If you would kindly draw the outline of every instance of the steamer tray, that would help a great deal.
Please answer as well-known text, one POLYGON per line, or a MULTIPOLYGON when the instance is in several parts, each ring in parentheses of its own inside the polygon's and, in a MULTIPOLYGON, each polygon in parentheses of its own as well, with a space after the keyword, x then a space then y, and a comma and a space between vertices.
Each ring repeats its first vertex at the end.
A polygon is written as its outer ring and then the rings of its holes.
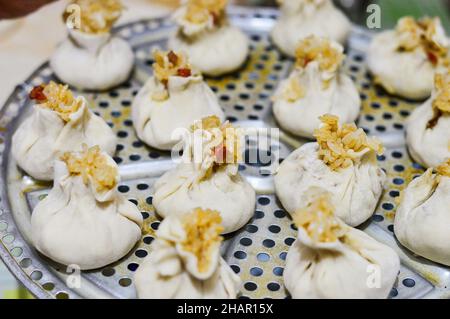
MULTIPOLYGON (((147 230, 138 244, 129 254, 114 264, 98 270, 82 272, 79 287, 73 285, 75 278, 69 269, 56 264, 36 252, 30 243, 30 218, 32 209, 48 192, 51 185, 36 182, 19 171, 10 153, 11 134, 27 114, 31 104, 27 96, 32 87, 56 79, 46 62, 25 81, 15 89, 1 110, 0 127, 0 256, 19 280, 38 298, 136 298, 133 275, 145 256, 151 252, 154 233, 160 223, 152 206, 152 184, 163 173, 174 166, 169 154, 149 148, 137 139, 130 118, 130 110, 133 97, 151 73, 151 51, 155 48, 164 48, 169 34, 174 31, 174 25, 166 18, 136 22, 116 28, 115 32, 131 43, 136 56, 135 70, 127 83, 110 91, 101 93, 77 92, 85 95, 94 111, 105 119, 120 139, 115 159, 119 165, 122 181, 117 189, 138 206, 144 216, 147 230)), ((365 64, 365 51, 372 35, 366 31, 354 26, 348 46, 344 70, 355 80, 364 105, 358 123, 367 133, 380 137, 386 148, 385 155, 378 157, 379 163, 387 172, 388 178, 383 196, 371 220, 360 228, 378 240, 394 248, 401 257, 402 265, 396 285, 391 291, 390 298, 432 298, 449 296, 450 269, 417 257, 399 246, 393 235, 393 220, 400 192, 415 176, 422 173, 423 169, 411 161, 405 148, 403 124, 417 103, 390 96, 375 86, 365 64)), ((223 247, 223 256, 242 280, 239 298, 290 298, 283 284, 282 276, 286 254, 296 235, 292 222, 274 195, 272 178, 262 160, 261 163, 240 165, 240 171, 258 191, 257 204, 254 216, 245 227, 226 238, 223 247)), ((243 69, 232 75, 206 80, 217 94, 229 120, 239 126, 264 128, 277 126, 272 116, 270 99, 279 81, 288 75, 293 62, 280 54, 270 41, 269 33, 278 15, 276 10, 232 7, 229 12, 232 23, 242 28, 251 38, 251 54, 243 69)), ((279 143, 274 140, 260 150, 260 155, 272 157, 276 152, 280 161, 304 142, 282 133, 279 143)), ((246 144, 247 152, 262 147, 249 137, 246 144)))

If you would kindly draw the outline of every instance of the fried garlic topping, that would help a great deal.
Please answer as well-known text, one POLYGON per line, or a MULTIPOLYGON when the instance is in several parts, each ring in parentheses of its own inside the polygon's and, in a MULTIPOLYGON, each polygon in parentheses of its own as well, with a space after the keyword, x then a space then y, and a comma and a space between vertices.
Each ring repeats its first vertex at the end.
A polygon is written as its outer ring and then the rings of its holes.
POLYGON ((449 76, 445 76, 442 74, 437 74, 435 77, 435 86, 438 92, 438 94, 433 102, 433 108, 440 110, 442 112, 450 112, 450 81, 449 76))
POLYGON ((75 98, 72 93, 69 89, 67 85, 58 84, 52 81, 49 84, 38 86, 31 91, 29 95, 30 99, 36 100, 41 107, 47 108, 57 113, 63 121, 67 122, 70 120, 70 116, 78 110, 82 104, 81 100, 75 98))
POLYGON ((191 131, 194 131, 199 129, 206 130, 210 130, 220 128, 221 124, 220 118, 214 115, 213 116, 209 116, 204 118, 200 121, 197 122, 191 126, 191 131))
POLYGON ((438 175, 443 176, 450 177, 450 158, 446 160, 447 161, 443 163, 436 168, 436 171, 438 175))
POLYGON ((306 92, 304 87, 299 82, 298 78, 294 77, 295 78, 291 78, 282 93, 283 98, 289 102, 293 103, 302 98, 305 97, 306 92))
POLYGON ((428 121, 427 125, 427 129, 431 129, 435 127, 442 115, 450 113, 450 86, 449 75, 437 74, 435 76, 435 87, 437 94, 432 103, 433 113, 434 111, 433 117, 428 121))
POLYGON ((327 39, 311 35, 302 40, 297 47, 296 52, 296 66, 299 68, 305 68, 310 62, 317 61, 319 65, 320 70, 333 73, 338 70, 344 59, 345 55, 332 45, 331 41, 327 39))
POLYGON ((214 159, 214 161, 203 178, 207 178, 222 165, 231 164, 236 164, 241 160, 241 156, 240 152, 241 148, 240 144, 240 135, 236 129, 228 121, 222 124, 220 120, 217 116, 213 115, 204 118, 191 126, 191 131, 202 130, 207 132, 213 135, 214 142, 210 152, 214 159))
POLYGON ((330 201, 329 195, 322 195, 312 202, 305 208, 297 210, 294 215, 293 218, 295 224, 299 229, 302 228, 306 231, 308 235, 314 242, 325 243, 330 243, 335 242, 344 234, 340 224, 334 214, 334 208, 330 201))
POLYGON ((433 65, 437 65, 439 62, 448 63, 448 46, 440 41, 438 32, 438 28, 441 28, 440 19, 438 18, 431 18, 427 17, 417 20, 412 17, 403 17, 397 24, 396 31, 400 39, 399 51, 412 51, 420 47, 426 52, 429 60, 433 65))
MULTIPOLYGON (((111 28, 121 15, 121 13, 124 8, 120 0, 75 0, 70 4, 75 4, 79 6, 81 15, 80 18, 80 31, 91 34, 97 34, 110 32, 111 28)), ((64 20, 68 19, 69 15, 66 11, 63 16, 64 20)))
POLYGON ((314 135, 316 137, 319 148, 318 154, 320 159, 333 170, 348 168, 359 161, 362 152, 367 151, 373 151, 379 154, 383 153, 383 148, 380 142, 375 138, 369 138, 362 129, 357 127, 354 123, 341 125, 337 116, 327 114, 319 118, 323 124, 320 128, 315 130, 314 135))
POLYGON ((90 177, 95 183, 97 191, 109 190, 116 186, 118 172, 115 166, 110 165, 107 160, 107 158, 100 150, 99 146, 95 146, 88 148, 86 144, 83 144, 83 148, 82 152, 65 152, 60 159, 66 163, 68 170, 71 175, 81 175, 82 178, 85 185, 87 185, 90 177))
POLYGON ((152 96, 153 99, 157 101, 162 101, 166 100, 169 96, 167 89, 168 81, 171 76, 188 77, 192 75, 192 69, 190 65, 186 56, 180 53, 176 53, 173 51, 164 52, 162 51, 156 51, 153 53, 155 62, 153 63, 153 67, 154 75, 158 81, 164 85, 165 89, 164 91, 155 92, 152 96))
POLYGON ((225 9, 227 5, 228 0, 189 0, 187 4, 186 16, 184 17, 190 22, 196 24, 201 24, 206 22, 212 17, 215 25, 217 25, 224 16, 225 14, 225 9))
POLYGON ((222 219, 218 211, 206 210, 198 208, 191 213, 183 217, 183 227, 186 233, 186 237, 182 245, 183 249, 195 255, 197 259, 197 265, 199 272, 203 272, 207 271, 211 263, 211 255, 214 249, 217 249, 217 244, 220 244, 223 239, 220 235, 224 228, 221 225, 222 219))

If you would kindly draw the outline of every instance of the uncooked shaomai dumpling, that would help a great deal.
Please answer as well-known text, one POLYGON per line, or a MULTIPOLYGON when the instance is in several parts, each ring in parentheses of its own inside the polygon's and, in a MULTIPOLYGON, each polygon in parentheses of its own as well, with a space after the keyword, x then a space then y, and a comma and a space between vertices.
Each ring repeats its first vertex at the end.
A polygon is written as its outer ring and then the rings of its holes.
POLYGON ((433 91, 432 97, 419 107, 415 109, 409 117, 406 132, 406 139, 409 152, 415 161, 425 167, 435 167, 441 163, 447 158, 450 158, 450 73, 435 75, 435 87, 433 91))
POLYGON ((293 298, 300 299, 380 299, 387 298, 394 284, 400 269, 400 261, 398 256, 392 248, 378 242, 363 232, 347 225, 335 216, 336 207, 332 203, 328 195, 313 191, 305 207, 296 211, 293 217, 294 221, 298 228, 298 237, 288 251, 283 277, 285 285, 293 298))
POLYGON ((193 66, 206 75, 213 76, 219 76, 237 70, 243 65, 247 58, 249 51, 249 45, 247 36, 240 30, 229 23, 226 12, 226 7, 228 0, 187 0, 175 13, 174 18, 178 26, 178 30, 169 40, 169 48, 178 51, 183 51, 188 55, 193 66))
POLYGON ((230 233, 242 227, 250 220, 254 212, 256 196, 255 191, 249 183, 239 174, 238 163, 241 158, 241 133, 227 122, 223 124, 216 115, 202 119, 193 126, 191 135, 183 154, 182 162, 172 170, 168 171, 159 179, 154 184, 153 204, 157 213, 163 217, 183 215, 188 213, 197 208, 214 210, 220 213, 225 233, 230 233))
POLYGON ((350 32, 351 25, 347 17, 341 11, 336 8, 331 0, 277 0, 281 5, 281 14, 272 32, 272 39, 279 49, 285 54, 289 56, 295 56, 295 51, 300 40, 308 36, 313 35, 325 37, 344 45, 350 32))
MULTIPOLYGON (((123 8, 120 0, 75 0, 71 2, 81 7, 80 25, 68 26, 69 37, 57 48, 50 61, 50 65, 55 73, 62 81, 78 88, 94 90, 105 90, 121 84, 128 79, 134 63, 134 54, 129 44, 124 40, 111 34, 111 28, 120 16, 123 8)), ((68 20, 69 16, 65 14, 63 19, 68 20)))
POLYGON ((335 214, 346 223, 354 227, 360 225, 372 215, 381 196, 385 179, 385 172, 378 166, 376 155, 382 153, 383 149, 380 142, 375 138, 369 138, 361 128, 357 128, 355 124, 339 124, 339 118, 328 114, 321 117, 322 125, 314 134, 318 142, 305 144, 289 155, 281 164, 274 178, 276 193, 285 209, 292 215, 308 201, 308 189, 313 188, 318 188, 329 191, 332 203, 336 208, 335 214))
POLYGON ((450 158, 447 161, 437 167, 435 175, 432 168, 428 169, 424 174, 414 179, 402 193, 401 202, 396 212, 394 225, 395 235, 401 244, 415 253, 428 259, 445 265, 450 266, 450 234, 449 230, 450 220, 450 158))
POLYGON ((433 88, 433 80, 435 73, 450 65, 449 54, 449 42, 439 18, 425 18, 417 20, 411 17, 404 17, 398 21, 396 29, 383 32, 374 37, 368 51, 368 65, 375 78, 376 83, 382 85, 389 93, 412 99, 424 99, 430 96, 433 88))
POLYGON ((220 245, 223 238, 219 235, 223 229, 221 225, 221 218, 218 212, 199 209, 194 210, 183 216, 169 216, 161 223, 156 233, 156 239, 152 245, 152 251, 136 272, 135 281, 138 297, 142 299, 235 299, 241 283, 240 279, 226 263, 220 255, 220 245))
POLYGON ((139 209, 118 192, 117 187, 119 180, 119 174, 117 165, 109 155, 101 151, 99 147, 95 146, 88 149, 84 144, 82 152, 67 152, 55 161, 55 179, 53 187, 49 194, 34 208, 31 219, 32 240, 36 249, 49 258, 64 265, 77 265, 81 270, 94 269, 102 267, 118 260, 128 253, 141 237, 141 230, 143 219, 139 209))
POLYGON ((224 120, 225 116, 214 93, 204 81, 202 75, 190 65, 187 57, 182 53, 171 51, 167 52, 155 51, 154 55, 153 74, 139 92, 133 102, 132 109, 133 124, 139 138, 151 147, 164 150, 170 150, 183 138, 178 134, 181 129, 189 129, 191 125, 205 117, 215 115, 224 120))
POLYGON ((361 104, 359 93, 356 87, 348 75, 341 69, 345 56, 341 45, 327 39, 314 36, 309 36, 301 41, 297 47, 295 68, 287 79, 281 82, 273 98, 273 111, 276 119, 282 128, 296 135, 312 139, 314 131, 320 124, 319 116, 329 113, 337 116, 345 123, 355 121, 359 115, 361 104))
POLYGON ((12 154, 18 165, 28 174, 37 180, 53 180, 53 172, 54 162, 64 151, 80 150, 83 143, 89 146, 99 145, 102 150, 111 155, 115 153, 117 139, 115 134, 103 119, 95 114, 89 109, 86 99, 81 96, 75 97, 67 86, 51 82, 47 84, 36 87, 30 92, 30 98, 36 102, 33 106, 31 113, 17 129, 12 138, 12 154))

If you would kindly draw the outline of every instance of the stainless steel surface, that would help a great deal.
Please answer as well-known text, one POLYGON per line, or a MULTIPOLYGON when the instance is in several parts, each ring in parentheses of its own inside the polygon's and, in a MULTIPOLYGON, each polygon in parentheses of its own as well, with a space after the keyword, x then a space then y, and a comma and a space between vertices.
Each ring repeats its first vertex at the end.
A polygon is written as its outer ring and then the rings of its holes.
MULTIPOLYGON (((150 149, 138 141, 131 124, 130 105, 133 97, 151 72, 151 50, 156 47, 164 47, 169 33, 173 31, 173 25, 164 18, 130 24, 117 29, 118 34, 131 42, 136 54, 136 69, 128 83, 108 92, 101 93, 79 92, 86 95, 93 109, 110 124, 119 137, 118 151, 115 158, 119 164, 122 181, 118 189, 138 205, 145 218, 146 230, 141 240, 127 256, 115 263, 99 270, 83 272, 80 288, 70 288, 65 284, 69 275, 64 266, 58 265, 37 253, 29 243, 29 225, 32 208, 48 192, 50 185, 40 184, 25 176, 18 170, 9 152, 12 132, 25 115, 25 110, 31 107, 26 93, 34 86, 54 78, 48 64, 43 65, 24 83, 17 87, 1 111, 0 128, 0 165, 0 255, 10 269, 29 290, 39 298, 135 298, 133 273, 152 248, 151 243, 159 222, 151 203, 151 188, 156 178, 173 166, 168 154, 150 149)), ((391 294, 392 298, 448 297, 449 269, 417 257, 399 247, 393 236, 392 224, 399 193, 414 176, 423 172, 422 168, 412 163, 405 149, 403 127, 405 120, 417 104, 390 96, 373 85, 365 65, 365 51, 371 35, 360 29, 354 28, 349 45, 345 69, 355 80, 363 101, 363 109, 358 123, 370 134, 379 136, 386 145, 385 155, 378 158, 380 165, 386 170, 388 177, 383 197, 372 219, 361 228, 377 239, 395 248, 401 256, 402 266, 397 283, 391 294)), ((223 256, 243 280, 240 297, 261 298, 284 298, 288 296, 283 286, 282 275, 286 253, 296 235, 292 222, 274 196, 272 178, 262 165, 240 165, 241 172, 258 191, 258 202, 254 217, 246 227, 228 237, 223 247, 223 256)), ((270 98, 278 82, 289 74, 292 61, 281 56, 269 41, 268 34, 278 13, 271 9, 253 9, 233 8, 230 13, 232 22, 246 31, 251 38, 251 56, 243 69, 235 74, 207 81, 218 94, 229 120, 241 126, 262 128, 277 126, 272 117, 270 98)), ((270 156, 278 152, 281 160, 304 142, 282 133, 279 142, 271 141, 270 156)), ((256 148, 254 142, 249 138, 248 149, 256 148)))

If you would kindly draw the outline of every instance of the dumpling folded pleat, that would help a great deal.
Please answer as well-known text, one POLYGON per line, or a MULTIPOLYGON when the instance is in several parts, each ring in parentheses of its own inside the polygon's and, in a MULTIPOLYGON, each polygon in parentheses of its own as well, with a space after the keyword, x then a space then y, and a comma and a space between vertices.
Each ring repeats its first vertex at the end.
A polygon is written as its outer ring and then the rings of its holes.
POLYGON ((437 74, 435 78, 435 88, 431 98, 414 110, 408 119, 406 131, 406 140, 409 152, 415 161, 425 167, 435 167, 441 163, 446 159, 450 157, 450 76, 448 73, 442 74, 437 74))
POLYGON ((395 30, 384 31, 374 37, 368 49, 368 67, 375 77, 375 81, 386 89, 389 93, 412 99, 424 99, 430 96, 433 88, 433 78, 436 72, 449 63, 449 43, 439 18, 425 18, 417 21, 410 17, 400 19, 395 30))
POLYGON ((295 68, 287 79, 281 82, 273 98, 273 110, 275 118, 282 128, 295 135, 313 139, 313 132, 320 124, 319 116, 329 113, 337 116, 345 123, 355 121, 359 115, 361 104, 359 93, 354 83, 341 69, 344 58, 343 47, 338 43, 314 36, 310 36, 302 40, 297 47, 295 68))
POLYGON ((445 265, 450 266, 450 251, 449 247, 450 237, 449 227, 450 223, 450 216, 449 212, 450 202, 450 159, 437 168, 436 174, 433 174, 433 170, 430 168, 422 175, 412 180, 402 194, 401 201, 395 216, 394 227, 396 237, 402 245, 419 255, 431 260, 445 265))
POLYGON ((247 36, 240 30, 236 27, 230 25, 225 10, 227 0, 212 1, 206 0, 189 0, 175 13, 174 18, 178 26, 178 30, 169 40, 169 48, 178 51, 185 52, 190 58, 192 65, 206 75, 213 76, 219 76, 236 70, 244 64, 249 52, 249 45, 247 36))
POLYGON ((234 137, 225 138, 227 129, 230 129, 230 135, 235 129, 228 124, 220 125, 221 121, 216 117, 209 117, 200 122, 204 124, 202 129, 194 128, 192 141, 200 141, 195 145, 191 144, 185 151, 183 161, 172 170, 167 172, 155 182, 154 189, 153 204, 158 214, 165 218, 172 215, 183 215, 198 207, 205 209, 217 210, 221 215, 225 233, 230 233, 240 228, 248 222, 254 212, 256 197, 255 191, 252 187, 239 173, 237 168, 238 154, 240 150, 237 140, 231 141, 234 137), (202 152, 199 157, 194 156, 201 146, 202 152), (206 127, 211 119, 214 124, 210 127, 206 127), (203 135, 196 139, 194 133, 203 135))
POLYGON ((154 75, 149 79, 133 101, 132 110, 132 116, 135 129, 139 138, 151 147, 164 150, 171 150, 183 137, 176 132, 188 129, 194 122, 207 116, 216 115, 222 120, 225 116, 214 93, 203 80, 202 76, 197 71, 193 70, 183 54, 172 52, 160 52, 155 52, 154 75))
POLYGON ((351 25, 347 17, 340 11, 336 8, 331 0, 281 0, 281 14, 276 23, 271 35, 274 42, 283 53, 289 56, 295 56, 295 51, 299 41, 307 36, 314 35, 328 38, 344 45, 350 33, 351 25))
POLYGON ((332 203, 336 208, 336 215, 350 226, 358 226, 368 219, 373 214, 383 190, 383 186, 386 176, 384 172, 377 164, 376 154, 382 152, 382 146, 376 139, 368 138, 362 129, 358 129, 355 124, 348 124, 340 125, 337 117, 326 115, 321 118, 323 126, 315 132, 317 143, 306 143, 288 156, 279 167, 274 178, 276 193, 284 208, 291 214, 303 206, 305 201, 308 201, 308 189, 316 187, 326 190, 330 193, 332 203))
POLYGON ((12 155, 17 163, 27 174, 39 180, 53 180, 53 168, 55 159, 65 151, 79 150, 84 142, 87 146, 99 145, 101 149, 110 155, 114 154, 116 146, 117 138, 105 121, 90 110, 84 97, 74 97, 68 87, 51 82, 49 84, 37 87, 30 93, 30 97, 36 101, 30 115, 19 125, 12 138, 12 155))
POLYGON ((219 236, 223 229, 220 225, 221 221, 220 215, 216 212, 207 210, 196 209, 184 216, 169 216, 160 225, 156 234, 156 239, 152 245, 152 251, 139 268, 135 275, 135 284, 139 298, 145 299, 235 299, 241 283, 240 279, 226 263, 220 255, 220 244, 223 238, 219 236))
POLYGON ((376 241, 368 235, 361 231, 346 225, 338 218, 334 216, 334 208, 328 196, 316 190, 310 189, 310 202, 306 202, 306 207, 297 211, 293 218, 298 228, 298 238, 292 245, 287 253, 286 264, 283 275, 285 286, 294 299, 376 299, 387 298, 396 280, 400 267, 400 261, 398 255, 389 247, 376 241))
POLYGON ((134 61, 134 54, 129 44, 121 38, 111 35, 110 28, 120 15, 122 8, 119 0, 108 1, 78 0, 73 2, 81 7, 81 20, 79 28, 68 27, 69 37, 61 43, 50 59, 50 65, 58 78, 74 87, 93 90, 105 90, 116 86, 127 80, 133 67, 134 61))
POLYGON ((128 253, 141 237, 142 216, 137 207, 120 194, 116 188, 119 181, 118 170, 114 160, 96 146, 89 149, 85 146, 83 152, 66 153, 59 159, 55 161, 55 178, 54 185, 48 195, 33 209, 31 220, 31 227, 33 244, 38 251, 51 259, 64 265, 75 265, 84 270, 100 268, 118 260, 128 253))

